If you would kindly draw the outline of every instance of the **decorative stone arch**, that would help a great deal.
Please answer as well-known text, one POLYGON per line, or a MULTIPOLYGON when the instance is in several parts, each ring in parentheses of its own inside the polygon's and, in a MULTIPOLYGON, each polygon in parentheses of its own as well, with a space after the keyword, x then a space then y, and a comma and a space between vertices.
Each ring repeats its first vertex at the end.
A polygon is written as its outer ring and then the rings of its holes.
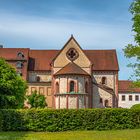
POLYGON ((76 82, 74 80, 70 80, 69 85, 69 92, 76 92, 76 82))

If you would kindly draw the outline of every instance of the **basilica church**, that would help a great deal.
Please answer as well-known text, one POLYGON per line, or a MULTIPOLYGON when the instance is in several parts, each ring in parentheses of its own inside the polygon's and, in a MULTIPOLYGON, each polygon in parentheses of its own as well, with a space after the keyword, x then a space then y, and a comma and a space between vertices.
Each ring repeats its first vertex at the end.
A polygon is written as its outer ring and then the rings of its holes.
MULTIPOLYGON (((37 93, 43 94, 46 98, 47 106, 48 108, 63 109, 69 109, 92 108, 111 108, 118 107, 119 89, 119 83, 118 76, 119 68, 116 50, 83 50, 76 40, 72 35, 70 38, 62 48, 61 50, 33 50, 29 48, 10 48, 0 47, 0 57, 4 58, 9 64, 16 68, 17 74, 23 77, 23 79, 27 81, 28 85, 28 89, 27 93, 29 96, 32 92, 37 91, 37 93)), ((123 82, 120 83, 122 84, 121 88, 123 88, 123 82)), ((120 91, 123 92, 123 89, 120 91)))

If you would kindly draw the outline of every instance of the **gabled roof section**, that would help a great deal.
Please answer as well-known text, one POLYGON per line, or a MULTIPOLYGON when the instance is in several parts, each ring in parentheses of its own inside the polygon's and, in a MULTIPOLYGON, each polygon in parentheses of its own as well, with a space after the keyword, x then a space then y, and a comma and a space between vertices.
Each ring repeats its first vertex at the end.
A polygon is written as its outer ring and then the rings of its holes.
POLYGON ((29 54, 29 50, 31 49, 27 48, 0 48, 0 57, 4 58, 6 60, 18 60, 19 59, 17 55, 19 54, 17 53, 23 53, 25 61, 26 59, 27 61, 29 54))
POLYGON ((140 93, 140 88, 133 87, 133 81, 126 80, 123 80, 119 81, 118 88, 119 86, 119 93, 140 93))
POLYGON ((55 75, 89 75, 89 74, 79 67, 79 66, 72 62, 70 62, 70 63, 58 71, 55 75))
POLYGON ((86 55, 81 47, 72 34, 71 36, 68 41, 67 41, 63 47, 59 52, 54 58, 52 61, 52 64, 55 60, 64 49, 69 43, 71 40, 75 40, 74 41, 77 45, 82 51, 85 55, 90 62, 90 60, 86 55))
POLYGON ((117 71, 119 70, 119 66, 117 57, 116 50, 84 50, 85 53, 93 65, 92 70, 99 71, 97 70, 104 71, 111 71, 109 70, 117 71))
POLYGON ((30 50, 29 55, 29 68, 28 66, 29 71, 46 71, 51 70, 51 62, 55 56, 59 53, 59 50, 30 50))
POLYGON ((105 85, 93 82, 93 84, 107 92, 113 95, 114 93, 113 89, 105 85))

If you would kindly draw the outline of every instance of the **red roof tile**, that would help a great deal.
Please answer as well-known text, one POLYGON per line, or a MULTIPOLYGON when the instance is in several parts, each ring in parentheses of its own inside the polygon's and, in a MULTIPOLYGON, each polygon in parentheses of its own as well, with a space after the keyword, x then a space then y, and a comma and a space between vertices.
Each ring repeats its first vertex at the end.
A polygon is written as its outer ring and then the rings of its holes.
POLYGON ((1 57, 7 60, 14 60, 18 59, 17 56, 18 53, 21 52, 24 54, 24 59, 28 60, 26 59, 28 59, 29 49, 27 48, 0 48, 0 57, 1 57))
MULTIPOLYGON (((52 61, 57 55, 60 51, 61 50, 33 50, 22 48, 0 48, 0 57, 2 57, 6 59, 6 60, 15 59, 17 58, 17 53, 19 52, 23 52, 25 56, 25 59, 28 59, 28 54, 29 56, 29 65, 28 69, 31 71, 38 70, 38 71, 42 70, 44 71, 51 70, 51 69, 50 65, 52 61)), ((89 59, 93 65, 93 70, 106 70, 104 71, 111 70, 115 71, 119 70, 119 69, 116 52, 115 50, 82 50, 89 59)))
POLYGON ((116 71, 119 70, 118 60, 117 59, 116 50, 84 50, 85 53, 93 65, 93 70, 103 70, 107 71, 108 70, 112 70, 116 71))
POLYGON ((125 80, 127 81, 123 80, 121 81, 119 81, 119 86, 118 84, 119 88, 119 93, 130 93, 131 92, 140 93, 140 88, 133 88, 132 85, 132 81, 125 80))
POLYGON ((72 74, 81 75, 90 75, 82 69, 77 65, 74 63, 72 62, 70 63, 58 71, 55 75, 64 75, 71 74, 74 75, 72 74))
POLYGON ((30 58, 29 63, 29 68, 27 68, 31 71, 38 71, 43 70, 41 71, 51 70, 51 65, 50 65, 52 60, 57 54, 59 51, 60 50, 30 50, 29 54, 30 58))

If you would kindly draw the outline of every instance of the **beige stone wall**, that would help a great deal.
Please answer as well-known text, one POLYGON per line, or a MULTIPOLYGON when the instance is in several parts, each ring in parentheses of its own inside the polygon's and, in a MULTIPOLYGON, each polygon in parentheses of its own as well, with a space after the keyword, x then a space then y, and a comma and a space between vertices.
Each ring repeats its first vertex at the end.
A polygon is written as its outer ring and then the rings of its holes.
POLYGON ((66 96, 60 96, 60 109, 65 109, 66 107, 66 96))
POLYGON ((101 83, 102 77, 106 77, 107 79, 107 84, 106 85, 111 88, 114 89, 115 87, 114 88, 115 84, 115 80, 116 76, 114 72, 93 72, 93 81, 99 83, 101 83))
POLYGON ((88 96, 86 96, 86 108, 88 108, 89 107, 88 96))
POLYGON ((78 109, 83 108, 88 108, 88 97, 85 97, 85 95, 77 95, 73 94, 75 95, 70 94, 68 95, 69 94, 66 95, 64 94, 59 96, 55 96, 55 108, 57 109, 61 108, 60 109, 68 108, 69 109, 75 109, 80 108, 78 109))
POLYGON ((37 82, 36 77, 39 76, 40 78, 40 82, 48 82, 52 80, 51 73, 49 72, 28 72, 28 81, 31 82, 37 82))
POLYGON ((55 61, 54 62, 54 73, 58 71, 58 69, 62 68, 67 65, 67 64, 71 62, 67 57, 66 55, 67 51, 71 48, 75 48, 79 54, 79 57, 73 62, 75 63, 86 71, 90 74, 90 66, 91 64, 89 60, 85 54, 83 52, 80 47, 76 44, 74 40, 72 39, 65 47, 57 57, 55 61))
MULTIPOLYGON (((98 108, 104 108, 104 102, 106 100, 110 101, 109 102, 109 106, 113 107, 111 106, 113 106, 112 95, 104 90, 100 88, 96 87, 98 86, 93 85, 93 107, 98 108), (103 102, 103 103, 100 103, 100 98, 102 98, 103 102)), ((93 75, 93 81, 101 84, 101 81, 102 77, 106 77, 107 79, 107 81, 106 86, 107 86, 113 89, 114 90, 114 94, 117 94, 115 93, 116 85, 116 77, 117 79, 116 75, 117 76, 115 72, 94 72, 93 75)))
POLYGON ((57 95, 55 98, 55 108, 58 109, 59 109, 59 97, 57 95))
POLYGON ((49 108, 52 108, 52 96, 51 87, 51 83, 28 83, 28 86, 27 95, 30 95, 32 92, 36 90, 37 92, 38 93, 39 93, 45 96, 46 97, 46 101, 48 105, 49 108))
POLYGON ((78 97, 79 106, 79 110, 81 108, 86 108, 85 104, 85 100, 84 95, 83 97, 82 95, 78 97))
POLYGON ((70 96, 68 100, 68 108, 71 109, 76 109, 77 107, 77 97, 75 96, 70 96))
POLYGON ((105 100, 108 100, 109 102, 109 106, 112 107, 112 95, 104 90, 100 88, 98 88, 98 87, 94 85, 93 88, 94 89, 93 96, 93 107, 96 108, 104 108, 105 106, 105 100), (102 98, 102 103, 100 103, 100 98, 102 98))
POLYGON ((79 92, 81 93, 85 93, 85 82, 84 77, 78 77, 77 81, 78 79, 79 92))
POLYGON ((60 91, 59 89, 60 93, 66 93, 67 91, 67 78, 66 77, 62 77, 62 79, 61 77, 59 83, 60 89, 60 91))
POLYGON ((70 81, 74 81, 76 84, 76 86, 77 92, 81 93, 85 93, 85 81, 88 81, 88 78, 83 76, 60 76, 55 78, 55 82, 54 83, 58 82, 59 84, 59 92, 62 93, 67 93, 68 91, 68 89, 67 89, 69 85, 70 81))

